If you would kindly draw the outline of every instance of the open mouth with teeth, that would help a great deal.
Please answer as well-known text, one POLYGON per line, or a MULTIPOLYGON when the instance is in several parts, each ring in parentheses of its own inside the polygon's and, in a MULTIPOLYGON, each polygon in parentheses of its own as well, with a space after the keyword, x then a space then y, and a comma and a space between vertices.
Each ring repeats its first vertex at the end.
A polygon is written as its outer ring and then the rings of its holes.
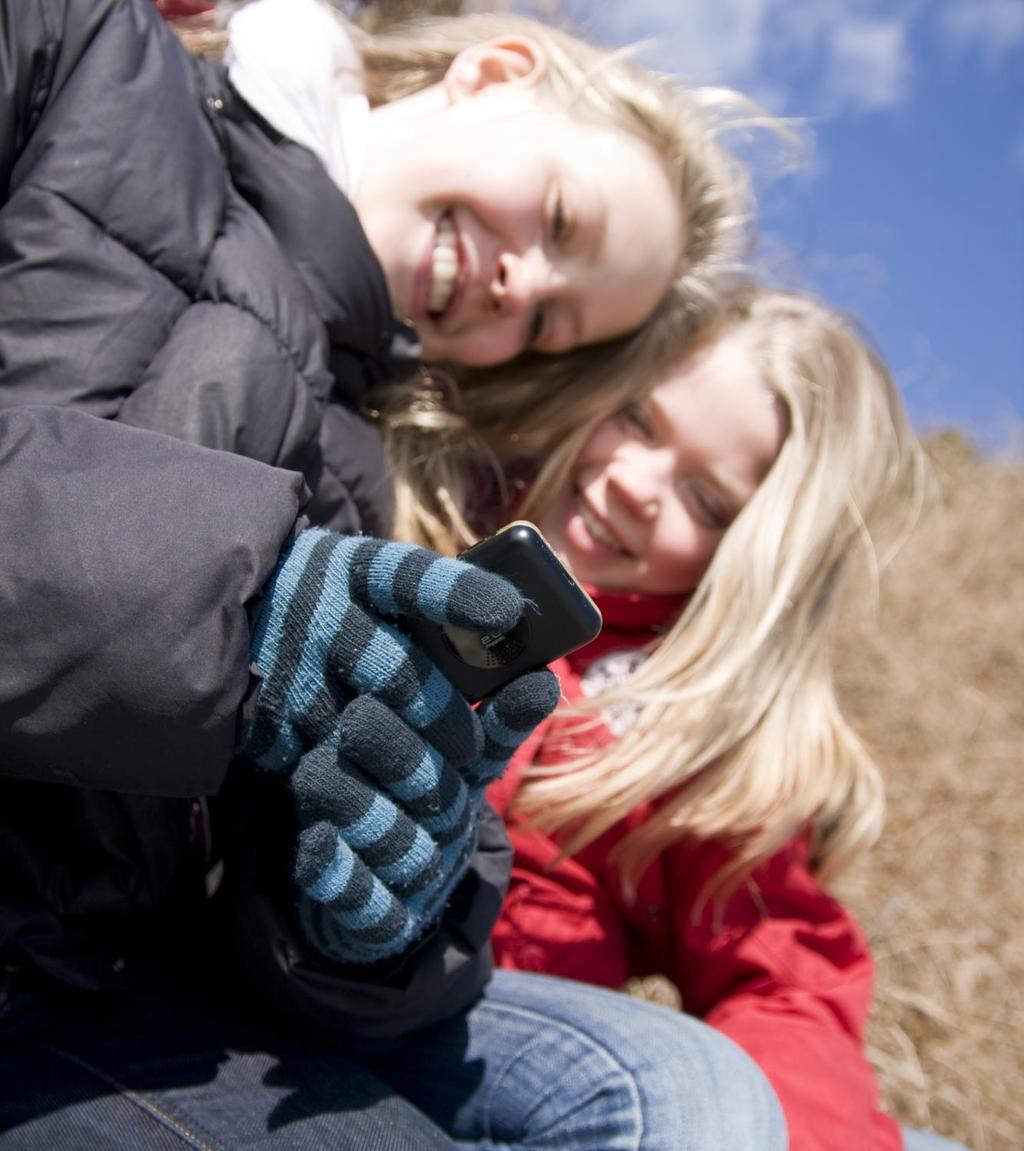
POLYGON ((427 309, 431 317, 436 320, 442 317, 450 305, 454 294, 459 271, 459 259, 458 238, 455 226, 450 214, 446 212, 439 220, 436 231, 436 238, 431 258, 431 272, 427 303, 427 309))
POLYGON ((590 535, 598 542, 612 550, 626 556, 631 556, 632 553, 625 549, 598 518, 581 494, 577 492, 577 504, 582 519, 590 535))

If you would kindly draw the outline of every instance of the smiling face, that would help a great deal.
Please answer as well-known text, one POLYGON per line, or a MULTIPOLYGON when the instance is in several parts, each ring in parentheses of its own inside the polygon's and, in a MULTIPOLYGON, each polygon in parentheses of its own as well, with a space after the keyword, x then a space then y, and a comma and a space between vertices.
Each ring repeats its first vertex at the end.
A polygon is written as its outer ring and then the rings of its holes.
POLYGON ((427 358, 480 366, 505 362, 527 349, 553 354, 633 331, 650 316, 669 288, 683 243, 680 209, 663 165, 651 147, 621 130, 581 120, 549 103, 534 84, 521 80, 442 89, 440 85, 375 109, 371 117, 371 147, 355 199, 360 219, 384 268, 395 309, 416 323, 427 358))
POLYGON ((602 589, 661 594, 693 592, 706 570, 727 528, 750 499, 777 456, 787 427, 783 410, 767 388, 738 329, 695 351, 672 370, 640 401, 597 426, 570 471, 568 482, 538 521, 542 531, 579 580, 602 589))

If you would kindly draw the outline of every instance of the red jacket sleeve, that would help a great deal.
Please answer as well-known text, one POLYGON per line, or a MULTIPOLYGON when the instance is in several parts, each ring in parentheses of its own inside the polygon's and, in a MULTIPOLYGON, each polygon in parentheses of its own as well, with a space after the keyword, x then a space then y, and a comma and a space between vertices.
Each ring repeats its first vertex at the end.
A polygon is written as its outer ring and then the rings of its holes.
POLYGON ((502 968, 540 972, 618 989, 629 977, 626 923, 603 884, 600 875, 577 858, 560 858, 558 847, 549 837, 520 825, 509 814, 509 805, 521 782, 523 765, 531 761, 543 733, 537 730, 530 736, 502 778, 490 786, 487 799, 506 821, 515 854, 509 888, 491 937, 495 964, 502 968))
POLYGON ((492 946, 497 967, 539 972, 620 989, 630 975, 626 924, 595 876, 575 859, 562 861, 553 871, 548 869, 556 854, 551 841, 527 831, 512 832, 515 857, 508 893, 492 935, 492 946))
POLYGON ((872 993, 874 968, 862 933, 850 915, 816 883, 809 870, 806 843, 794 842, 759 868, 752 878, 716 909, 710 902, 695 915, 696 899, 705 881, 720 871, 727 858, 721 846, 680 847, 668 853, 668 890, 691 897, 672 900, 674 976, 687 1010, 702 1017, 745 1049, 765 1072, 780 1099, 788 1122, 791 1151, 834 1151, 839 1148, 863 1151, 899 1151, 903 1142, 897 1124, 879 1109, 879 1089, 862 1044, 872 993))

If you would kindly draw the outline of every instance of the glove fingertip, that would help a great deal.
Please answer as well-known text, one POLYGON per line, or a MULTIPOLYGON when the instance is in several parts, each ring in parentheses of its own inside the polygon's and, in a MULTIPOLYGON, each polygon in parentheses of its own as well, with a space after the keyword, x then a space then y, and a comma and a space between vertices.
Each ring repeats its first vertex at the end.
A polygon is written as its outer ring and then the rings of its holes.
POLYGON ((358 753, 367 746, 378 751, 382 741, 392 743, 398 734, 400 721, 391 707, 373 695, 365 694, 357 697, 347 704, 340 718, 341 746, 350 754, 354 753, 357 759, 361 758, 358 753))
POLYGON ((335 861, 339 847, 339 840, 335 830, 329 822, 323 821, 304 829, 299 836, 294 868, 294 876, 297 884, 304 889, 308 889, 316 885, 327 870, 335 861))
POLYGON ((473 767, 473 778, 477 785, 485 786, 501 776, 511 758, 535 728, 554 712, 560 698, 560 686, 557 677, 546 668, 519 676, 484 703, 478 713, 485 738, 483 754, 473 767))
POLYGON ((501 633, 509 631, 516 625, 523 611, 525 602, 521 593, 513 583, 504 577, 464 561, 457 561, 462 569, 452 586, 446 605, 447 622, 478 631, 501 633))
POLYGON ((560 683, 556 675, 546 667, 516 677, 497 692, 485 706, 482 722, 487 723, 486 715, 493 712, 506 727, 523 730, 525 734, 554 711, 561 697, 560 683))

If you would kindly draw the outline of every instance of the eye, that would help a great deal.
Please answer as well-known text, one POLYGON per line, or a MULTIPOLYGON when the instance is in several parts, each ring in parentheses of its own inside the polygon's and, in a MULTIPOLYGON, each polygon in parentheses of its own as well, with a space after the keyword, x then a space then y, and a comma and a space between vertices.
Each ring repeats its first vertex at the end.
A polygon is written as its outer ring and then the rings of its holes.
POLYGON ((550 229, 552 242, 559 243, 563 239, 567 230, 567 221, 561 194, 557 194, 551 212, 550 229))
POLYGON ((695 517, 701 525, 713 532, 724 532, 730 525, 734 517, 733 512, 714 496, 688 480, 685 485, 685 495, 689 502, 695 517))
POLYGON ((654 437, 654 432, 650 420, 640 404, 636 403, 630 403, 619 412, 619 419, 626 427, 628 431, 646 441, 651 441, 654 437))

